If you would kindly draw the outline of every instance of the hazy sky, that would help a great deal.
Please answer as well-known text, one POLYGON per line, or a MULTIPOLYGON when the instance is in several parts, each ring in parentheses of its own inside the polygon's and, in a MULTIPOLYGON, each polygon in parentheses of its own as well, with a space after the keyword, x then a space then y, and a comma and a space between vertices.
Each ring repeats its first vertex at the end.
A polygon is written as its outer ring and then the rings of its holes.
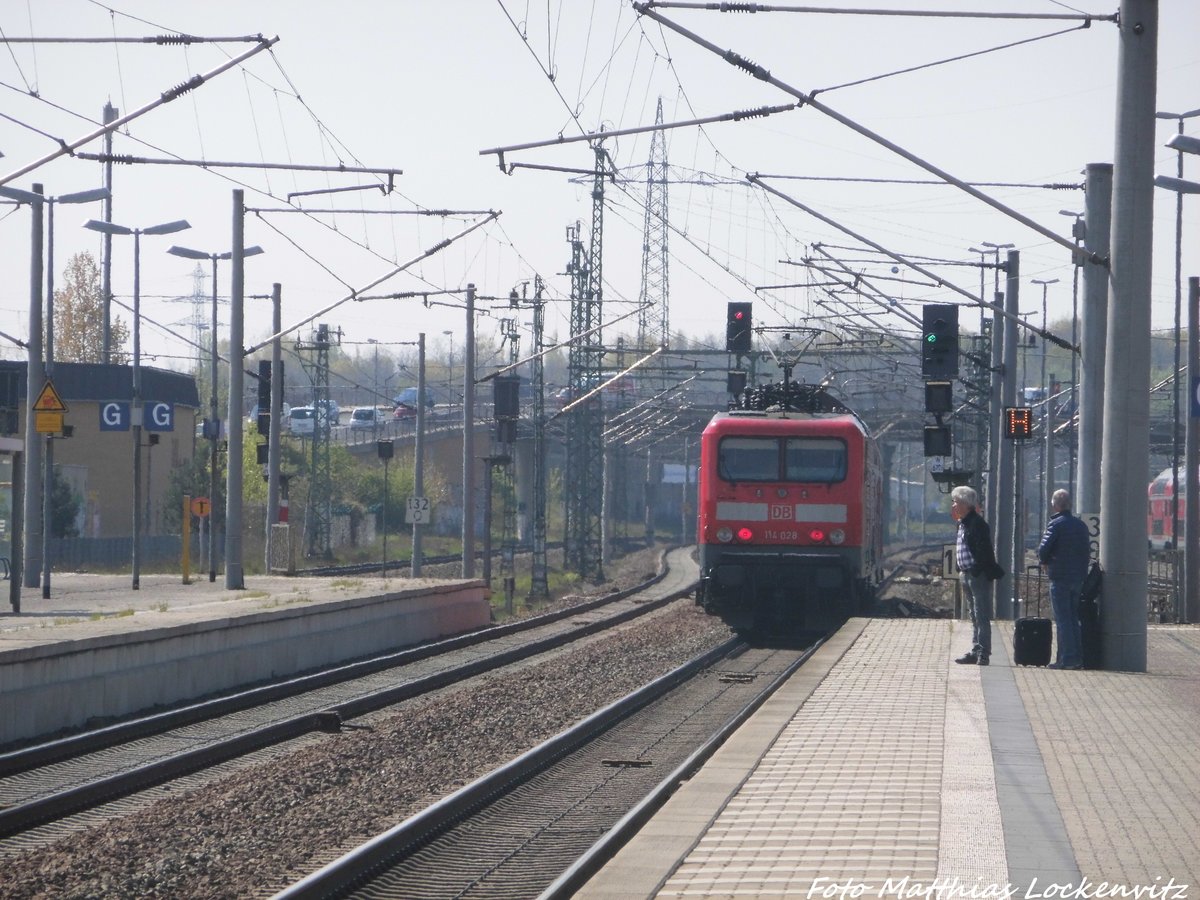
MULTIPOLYGON (((652 123, 659 96, 668 122, 786 103, 792 98, 638 14, 626 0, 433 0, 168 4, 130 0, 0 0, 4 37, 136 37, 176 31, 206 37, 280 36, 276 46, 128 125, 116 139, 116 152, 160 158, 403 168, 390 196, 376 190, 319 195, 294 201, 304 207, 362 210, 310 217, 266 212, 246 216, 246 243, 267 251, 246 263, 246 292, 267 294, 273 281, 283 284, 284 323, 298 322, 480 218, 366 215, 365 210, 503 210, 499 219, 371 292, 460 290, 472 281, 484 297, 501 297, 539 273, 548 284, 550 331, 567 335, 566 228, 581 220, 586 240, 591 214, 591 183, 562 173, 521 168, 506 175, 482 149, 652 123)), ((1072 221, 1058 210, 1084 210, 1083 191, 1039 186, 1081 183, 1084 164, 1113 160, 1118 33, 1110 22, 921 18, 765 13, 745 16, 668 8, 663 15, 769 69, 773 75, 966 181, 1024 184, 983 190, 1068 238, 1072 221), (1015 43, 1019 45, 901 75, 896 72, 1015 43)), ((845 235, 746 183, 746 172, 876 181, 772 180, 770 184, 895 252, 976 263, 979 242, 1014 243, 1022 250, 1022 309, 1041 317, 1041 289, 1029 279, 1060 279, 1048 292, 1051 321, 1070 316, 1072 272, 1068 253, 1053 242, 949 186, 880 183, 931 176, 811 108, 763 118, 669 131, 672 328, 693 335, 719 333, 727 299, 756 299, 757 324, 798 325, 825 317, 821 288, 753 289, 815 278, 796 264, 818 241, 857 270, 887 276, 890 270, 845 235)), ((252 46, 227 40, 218 44, 11 43, 0 60, 0 172, 6 175, 93 129, 107 100, 126 113, 252 46)), ((231 244, 232 189, 244 184, 248 207, 279 209, 290 192, 381 183, 375 176, 133 165, 116 168, 114 221, 137 228, 186 217, 192 230, 141 242, 144 313, 190 338, 191 297, 195 264, 166 254, 171 243, 220 252, 231 244)), ((630 311, 639 294, 648 134, 605 141, 622 178, 607 186, 605 221, 605 320, 630 311)), ((370 300, 345 304, 319 319, 342 331, 349 348, 413 340, 422 329, 436 350, 464 331, 460 293, 419 300, 370 300)), ((1200 5, 1186 0, 1161 3, 1157 109, 1179 112, 1200 108, 1200 5)), ((0 330, 27 337, 29 208, 0 207, 0 330)), ((1155 212, 1154 325, 1168 328, 1174 317, 1174 194, 1158 193, 1155 212)), ((1116 2, 930 0, 897 8, 1112 14, 1116 2)), ((100 186, 100 164, 63 157, 9 183, 21 189, 39 181, 52 196, 100 186)), ((100 208, 59 206, 56 219, 56 271, 77 251, 99 251, 99 237, 79 227, 100 208)), ((590 169, 595 158, 585 142, 507 154, 505 161, 590 169)), ((155 365, 185 367, 196 350, 148 326, 143 347, 155 365)), ((957 302, 957 296, 906 273, 886 285, 918 314, 920 302, 957 302)), ((132 241, 116 238, 113 289, 127 303, 132 295, 132 241)), ((247 344, 267 335, 267 301, 249 300, 247 344)), ((1158 123, 1157 172, 1175 175, 1176 156, 1164 146, 1176 123, 1158 123)), ((1200 223, 1195 199, 1185 202, 1184 243, 1196 247, 1200 223)), ((979 269, 945 267, 943 277, 978 291, 979 269)), ((495 335, 503 308, 477 325, 481 336, 495 335)), ((1184 275, 1200 273, 1200 253, 1185 249, 1184 275)), ((1200 181, 1200 158, 1185 163, 1185 176, 1200 181)), ((228 264, 221 264, 218 288, 228 293, 228 264)), ((1186 130, 1200 136, 1200 116, 1186 130)))

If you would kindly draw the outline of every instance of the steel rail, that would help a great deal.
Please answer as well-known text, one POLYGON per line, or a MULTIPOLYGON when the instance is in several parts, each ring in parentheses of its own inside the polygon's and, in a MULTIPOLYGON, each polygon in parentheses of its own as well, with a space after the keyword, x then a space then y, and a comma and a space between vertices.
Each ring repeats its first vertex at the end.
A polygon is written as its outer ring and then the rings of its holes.
MULTIPOLYGON (((537 640, 516 648, 335 705, 316 712, 310 712, 268 725, 80 786, 0 810, 0 837, 9 837, 46 822, 108 802, 185 775, 315 731, 338 732, 344 721, 433 691, 498 668, 569 644, 579 639, 644 615, 688 594, 695 585, 689 586, 601 620, 585 623, 571 631, 537 640)), ((589 603, 589 608, 617 601, 661 580, 667 574, 665 570, 645 585, 589 603)), ((580 614, 582 604, 539 619, 539 624, 580 614)), ((475 644, 495 636, 498 629, 473 635, 475 644)), ((524 622, 515 624, 508 633, 529 628, 524 622)))
POLYGON ((656 575, 634 587, 552 612, 417 647, 334 667, 172 710, 0 754, 0 777, 6 777, 171 730, 393 668, 407 665, 445 653, 517 634, 619 601, 656 585, 670 573, 664 561, 656 575))
POLYGON ((504 765, 469 784, 275 895, 274 900, 310 900, 343 895, 375 870, 393 864, 410 848, 416 847, 473 809, 524 782, 579 745, 585 743, 743 645, 742 638, 733 638, 594 713, 576 725, 547 740, 504 765))
POLYGON ((831 635, 823 636, 768 684, 738 712, 731 717, 706 741, 661 781, 654 789, 611 828, 569 868, 539 895, 539 900, 553 900, 570 897, 603 867, 653 816, 679 787, 693 776, 739 728, 822 647, 831 635))

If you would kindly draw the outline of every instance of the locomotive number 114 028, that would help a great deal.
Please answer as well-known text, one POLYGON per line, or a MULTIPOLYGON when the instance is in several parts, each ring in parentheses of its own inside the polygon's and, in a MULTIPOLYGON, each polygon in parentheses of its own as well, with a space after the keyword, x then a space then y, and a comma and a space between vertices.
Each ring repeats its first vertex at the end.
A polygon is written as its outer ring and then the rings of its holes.
POLYGON ((768 540, 798 541, 800 532, 791 530, 782 530, 784 531, 766 529, 764 532, 764 538, 768 540))

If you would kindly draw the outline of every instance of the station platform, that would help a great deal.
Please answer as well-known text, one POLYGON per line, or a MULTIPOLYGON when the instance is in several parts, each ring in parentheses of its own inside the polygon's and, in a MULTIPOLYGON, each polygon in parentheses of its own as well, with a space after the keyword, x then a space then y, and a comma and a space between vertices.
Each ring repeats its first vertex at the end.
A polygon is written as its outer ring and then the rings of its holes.
POLYGON ((246 576, 244 589, 227 590, 220 574, 214 583, 199 575, 183 585, 181 575, 142 575, 135 591, 129 575, 54 574, 50 599, 42 599, 40 589, 25 589, 19 615, 6 606, 0 612, 0 745, 41 738, 64 729, 93 726, 112 718, 197 699, 267 679, 277 678, 488 626, 491 615, 483 581, 371 576, 335 577, 246 576))
POLYGON ((952 662, 970 646, 970 624, 948 620, 853 620, 825 644, 659 811, 607 865, 574 895, 579 898, 769 897, 838 900, 857 898, 1054 898, 1137 897, 1148 900, 1200 897, 1200 627, 1150 625, 1147 674, 1014 667, 1010 660, 1012 622, 994 622, 992 665, 982 668, 952 662))

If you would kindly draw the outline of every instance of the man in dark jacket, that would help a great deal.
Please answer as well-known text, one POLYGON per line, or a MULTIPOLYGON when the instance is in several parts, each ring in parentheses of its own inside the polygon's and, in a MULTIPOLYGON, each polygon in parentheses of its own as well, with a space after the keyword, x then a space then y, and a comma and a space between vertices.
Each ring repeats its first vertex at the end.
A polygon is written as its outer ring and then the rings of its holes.
POLYGON ((960 664, 989 665, 991 650, 991 623, 993 603, 993 581, 1003 576, 1003 571, 996 563, 988 524, 977 511, 978 493, 968 486, 958 486, 951 493, 951 515, 959 523, 956 548, 956 559, 965 596, 968 602, 973 622, 973 645, 970 651, 954 661, 960 664))
POLYGON ((1082 669, 1082 644, 1079 611, 1081 586, 1088 572, 1090 559, 1090 540, 1086 524, 1070 513, 1070 496, 1066 490, 1056 490, 1051 499, 1052 514, 1038 548, 1038 556, 1049 578, 1051 602, 1057 631, 1057 644, 1056 661, 1049 667, 1060 669, 1082 669))

